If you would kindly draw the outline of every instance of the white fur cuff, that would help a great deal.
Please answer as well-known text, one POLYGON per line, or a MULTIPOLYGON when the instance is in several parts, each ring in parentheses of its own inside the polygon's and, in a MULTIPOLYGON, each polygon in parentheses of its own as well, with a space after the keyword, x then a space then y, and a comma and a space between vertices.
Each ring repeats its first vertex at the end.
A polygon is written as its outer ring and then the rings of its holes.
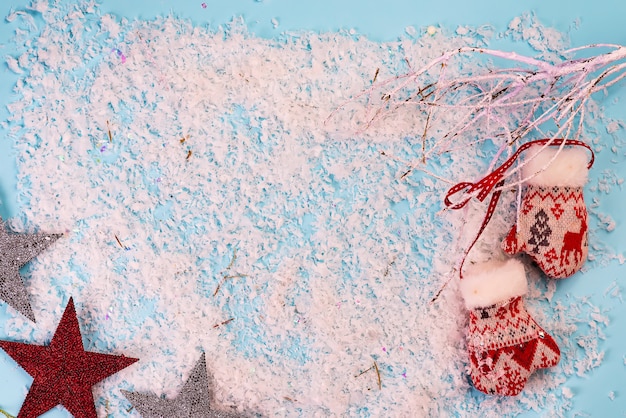
POLYGON ((524 295, 527 291, 527 283, 526 276, 523 264, 516 259, 510 259, 506 261, 491 261, 473 266, 468 267, 463 279, 460 280, 460 289, 466 305, 469 310, 486 307, 515 297, 524 295))
POLYGON ((542 145, 535 145, 529 148, 522 172, 524 179, 536 174, 533 178, 528 181, 528 184, 540 186, 583 187, 587 181, 588 171, 587 165, 589 157, 586 150, 579 147, 571 148, 565 148, 560 151, 558 147, 549 146, 540 152, 542 145), (549 165, 545 170, 540 171, 548 165, 549 165), (554 157, 554 161, 550 162, 554 157))

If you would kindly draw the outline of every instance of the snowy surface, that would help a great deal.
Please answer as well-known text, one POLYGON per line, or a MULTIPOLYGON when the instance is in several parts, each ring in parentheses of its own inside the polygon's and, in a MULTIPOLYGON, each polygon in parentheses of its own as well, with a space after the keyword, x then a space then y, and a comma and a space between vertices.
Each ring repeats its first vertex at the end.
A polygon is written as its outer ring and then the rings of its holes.
MULTIPOLYGON (((4 325, 11 338, 40 343, 48 342, 70 296, 74 297, 87 349, 140 357, 141 361, 94 388, 100 416, 136 416, 118 390, 123 389, 175 396, 201 351, 206 351, 219 405, 269 416, 506 416, 533 409, 561 416, 569 408, 573 392, 563 384, 568 376, 586 374, 603 360, 601 345, 609 318, 603 310, 578 299, 553 300, 555 286, 528 265, 531 291, 526 302, 532 314, 559 342, 563 359, 555 369, 535 373, 518 398, 490 398, 473 390, 468 378, 465 333, 467 316, 458 293, 455 266, 481 221, 486 205, 473 202, 468 211, 442 212, 442 197, 450 184, 419 172, 400 179, 420 150, 424 114, 404 109, 355 136, 355 124, 364 109, 358 100, 326 119, 337 107, 370 86, 375 74, 387 79, 460 46, 483 45, 496 35, 490 27, 429 30, 407 29, 407 39, 381 44, 354 33, 292 33, 274 41, 250 36, 240 21, 218 28, 197 27, 175 18, 131 22, 100 13, 94 3, 61 9, 38 2, 33 12, 16 11, 10 18, 24 20, 14 42, 27 52, 6 58, 10 69, 21 76, 16 89, 22 97, 10 105, 10 127, 18 158, 21 217, 10 221, 14 230, 66 231, 66 236, 32 265, 27 284, 38 323, 33 326, 17 314, 4 325), (35 38, 33 15, 46 21, 35 38), (430 300, 450 277, 454 278, 433 304, 430 300), (379 367, 382 388, 378 384, 374 363, 379 367)), ((469 148, 432 161, 429 170, 453 182, 475 179, 487 169, 486 150, 469 148)), ((498 244, 515 217, 509 192, 473 254, 475 260, 501 256, 498 244)), ((515 19, 505 37, 531 44, 542 54, 562 46, 562 35, 525 19, 515 19)), ((607 188, 622 186, 609 172, 593 186, 587 202, 600 202, 607 188)), ((592 234, 592 267, 613 256, 592 234)), ((486 64, 465 60, 448 70, 469 72, 486 64)), ((609 231, 615 223, 609 215, 597 214, 598 220, 609 231)))

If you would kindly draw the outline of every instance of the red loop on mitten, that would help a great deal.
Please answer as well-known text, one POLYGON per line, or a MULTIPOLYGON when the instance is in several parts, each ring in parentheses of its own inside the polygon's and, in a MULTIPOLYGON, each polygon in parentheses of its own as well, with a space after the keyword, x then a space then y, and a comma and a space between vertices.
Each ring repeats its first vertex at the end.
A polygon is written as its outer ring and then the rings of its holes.
POLYGON ((498 202, 504 182, 505 174, 513 165, 522 153, 531 147, 536 145, 555 146, 580 146, 589 150, 591 154, 591 158, 587 166, 588 170, 593 165, 595 158, 593 151, 589 145, 579 140, 557 139, 542 139, 532 141, 522 145, 513 155, 491 173, 475 183, 467 182, 461 182, 450 188, 444 199, 445 205, 451 209, 462 209, 474 196, 480 201, 484 201, 487 196, 495 189, 479 231, 465 253, 459 269, 459 275, 462 280, 463 276, 462 272, 464 263, 467 256, 484 231, 494 212, 498 202), (453 203, 449 198, 463 191, 466 198, 457 203, 453 203))
POLYGON ((466 182, 461 182, 450 188, 444 199, 445 205, 451 209, 459 209, 465 206, 475 194, 479 201, 483 201, 493 189, 497 185, 504 179, 504 175, 508 169, 510 169, 522 153, 534 145, 559 146, 563 145, 570 146, 580 146, 589 150, 591 154, 591 158, 586 168, 590 169, 594 163, 595 157, 593 151, 589 145, 579 140, 555 139, 541 139, 529 142, 523 145, 507 160, 499 167, 476 183, 466 182), (456 204, 451 202, 450 198, 463 190, 469 197, 456 204))

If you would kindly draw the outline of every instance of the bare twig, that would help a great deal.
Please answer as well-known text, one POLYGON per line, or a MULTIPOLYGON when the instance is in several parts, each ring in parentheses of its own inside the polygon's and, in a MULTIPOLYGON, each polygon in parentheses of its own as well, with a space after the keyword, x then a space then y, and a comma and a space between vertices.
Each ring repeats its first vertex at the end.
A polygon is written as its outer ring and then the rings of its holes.
POLYGON ((243 278, 248 276, 240 273, 231 274, 227 274, 233 266, 237 258, 237 249, 235 248, 233 252, 233 256, 232 256, 228 266, 222 273, 222 279, 216 288, 213 294, 214 298, 219 292, 219 291, 225 282, 228 280, 236 278, 243 278))
POLYGON ((218 327, 226 325, 228 324, 234 320, 234 318, 229 318, 229 319, 220 323, 213 325, 213 328, 220 328, 218 327))
MULTIPOLYGON (((605 90, 626 78, 626 46, 607 44, 594 44, 564 51, 569 55, 596 48, 609 48, 610 50, 590 57, 565 59, 560 62, 552 63, 514 53, 475 47, 461 48, 447 52, 420 67, 388 79, 378 81, 378 70, 371 86, 337 108, 329 118, 349 103, 366 98, 363 131, 390 113, 404 111, 425 111, 424 124, 421 134, 421 152, 400 179, 406 178, 415 168, 426 165, 427 160, 443 153, 466 149, 467 146, 475 146, 488 138, 500 142, 501 146, 510 148, 509 154, 531 138, 545 135, 544 126, 554 129, 548 137, 554 139, 561 137, 579 139, 583 137, 587 105, 593 94, 605 90), (495 69, 481 67, 469 74, 449 78, 447 70, 456 58, 471 55, 484 55, 507 60, 514 63, 512 67, 495 69)), ((516 173, 515 169, 506 174, 507 178, 516 173)), ((528 179, 519 179, 516 185, 528 179)))
POLYGON ((377 383, 380 391, 381 389, 382 391, 382 382, 380 373, 378 365, 376 361, 374 361, 373 365, 369 368, 365 370, 354 376, 356 378, 357 378, 370 371, 373 370, 376 372, 377 379, 377 383))
POLYGON ((380 390, 382 390, 382 384, 380 372, 376 361, 374 361, 374 366, 377 376, 377 381, 379 389, 380 390))
POLYGON ((2 409, 0 409, 0 413, 4 415, 7 418, 17 418, 15 417, 2 409))

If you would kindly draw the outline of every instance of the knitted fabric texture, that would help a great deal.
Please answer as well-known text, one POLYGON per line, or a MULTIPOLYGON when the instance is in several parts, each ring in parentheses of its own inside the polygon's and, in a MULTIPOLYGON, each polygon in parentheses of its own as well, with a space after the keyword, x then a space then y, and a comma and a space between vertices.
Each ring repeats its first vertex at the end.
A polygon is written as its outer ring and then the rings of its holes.
POLYGON ((526 310, 522 298, 519 296, 490 306, 471 310, 470 315, 468 348, 470 360, 470 376, 475 387, 485 393, 506 396, 515 396, 521 392, 531 374, 538 369, 556 366, 560 359, 560 351, 554 339, 538 325, 526 310))
POLYGON ((570 187, 564 186, 550 187, 527 185, 518 224, 514 225, 503 242, 502 247, 505 252, 512 255, 521 252, 527 253, 550 278, 564 278, 572 275, 579 270, 587 259, 588 249, 587 233, 588 229, 588 215, 584 200, 582 187, 570 187))

